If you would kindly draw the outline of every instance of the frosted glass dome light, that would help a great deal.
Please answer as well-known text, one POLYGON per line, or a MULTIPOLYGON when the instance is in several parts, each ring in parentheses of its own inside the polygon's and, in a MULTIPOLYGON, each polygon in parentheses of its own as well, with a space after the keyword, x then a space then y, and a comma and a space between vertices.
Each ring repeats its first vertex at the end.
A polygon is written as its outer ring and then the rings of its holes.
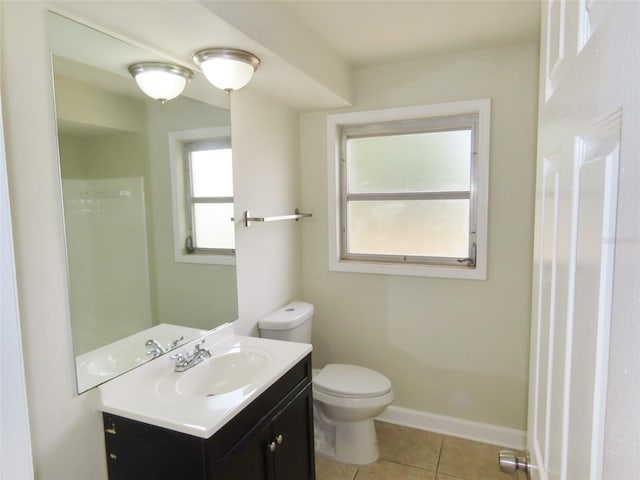
POLYGON ((185 67, 166 63, 156 62, 145 62, 130 65, 128 69, 139 87, 145 94, 163 103, 180 95, 184 89, 187 83, 193 76, 193 72, 185 67))
POLYGON ((193 60, 202 70, 208 81, 218 88, 229 92, 243 87, 249 82, 261 61, 254 55, 249 52, 237 49, 221 48, 210 48, 196 52, 193 56, 193 60))

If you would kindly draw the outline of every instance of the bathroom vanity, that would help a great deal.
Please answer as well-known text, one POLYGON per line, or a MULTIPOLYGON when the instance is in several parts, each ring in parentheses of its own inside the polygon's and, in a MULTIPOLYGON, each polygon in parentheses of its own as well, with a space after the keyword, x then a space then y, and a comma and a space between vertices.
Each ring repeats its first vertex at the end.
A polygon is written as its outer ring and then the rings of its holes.
POLYGON ((107 461, 110 480, 136 479, 243 480, 311 480, 315 478, 313 431, 312 379, 310 345, 274 341, 231 335, 219 343, 211 342, 212 357, 184 373, 167 372, 155 367, 144 376, 139 369, 131 374, 137 378, 121 377, 119 384, 101 386, 101 394, 107 461), (223 380, 223 375, 229 375, 229 383, 223 380))

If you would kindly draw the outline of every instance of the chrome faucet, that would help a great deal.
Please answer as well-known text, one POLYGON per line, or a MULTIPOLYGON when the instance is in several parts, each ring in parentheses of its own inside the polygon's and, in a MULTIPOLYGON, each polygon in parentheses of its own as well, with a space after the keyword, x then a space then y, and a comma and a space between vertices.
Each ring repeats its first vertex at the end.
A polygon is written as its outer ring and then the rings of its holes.
POLYGON ((211 357, 211 352, 207 349, 200 346, 204 344, 204 339, 200 343, 196 344, 192 353, 187 352, 185 353, 178 353, 170 357, 176 360, 174 371, 179 372, 183 372, 200 363, 206 358, 211 357))
POLYGON ((146 355, 153 355, 154 358, 176 348, 181 341, 184 340, 184 336, 182 336, 170 343, 167 347, 163 347, 157 340, 153 339, 149 339, 145 344, 146 347, 154 347, 147 351, 146 350, 146 355))
POLYGON ((168 346, 168 350, 172 350, 176 348, 180 341, 184 340, 184 336, 181 336, 181 337, 175 340, 168 346))
POLYGON ((152 348, 146 352, 146 355, 153 355, 154 358, 160 355, 161 355, 167 351, 157 340, 153 339, 149 339, 145 344, 146 347, 154 347, 152 348))

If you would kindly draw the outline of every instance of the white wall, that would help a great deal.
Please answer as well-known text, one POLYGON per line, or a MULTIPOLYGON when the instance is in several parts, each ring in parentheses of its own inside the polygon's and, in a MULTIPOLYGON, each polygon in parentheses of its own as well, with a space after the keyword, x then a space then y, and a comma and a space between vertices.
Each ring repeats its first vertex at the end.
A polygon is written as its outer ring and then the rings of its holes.
POLYGON ((379 370, 391 379, 396 395, 395 405, 420 411, 524 430, 526 426, 526 402, 528 362, 533 203, 535 156, 538 51, 536 45, 523 45, 361 69, 356 74, 356 104, 352 111, 483 98, 492 98, 488 270, 488 280, 481 281, 423 278, 328 272, 326 112, 304 114, 301 121, 302 205, 315 216, 303 225, 303 279, 304 299, 315 304, 314 342, 314 362, 318 367, 330 362, 355 363, 379 370))
MULTIPOLYGON (((45 4, 41 2, 2 2, 1 36, 2 72, 7 158, 14 230, 16 263, 35 474, 38 480, 106 480, 106 464, 97 390, 78 396, 76 392, 69 315, 56 138, 45 4)), ((236 214, 248 208, 260 215, 283 213, 297 206, 299 184, 297 116, 289 109, 250 93, 250 87, 233 95, 232 122, 235 171, 236 214)), ((239 228, 237 232, 239 303, 238 331, 251 332, 260 317, 301 294, 301 225, 296 221, 239 228)))
POLYGON ((38 479, 106 479, 104 444, 96 390, 77 397, 70 329, 59 178, 50 63, 46 23, 46 10, 40 2, 3 2, 1 33, 2 73, 8 178, 12 207, 19 306, 20 310, 35 474, 38 479))
POLYGON ((289 221, 266 223, 253 223, 249 228, 240 225, 244 211, 249 210, 254 216, 267 216, 289 214, 300 204, 300 187, 298 137, 298 117, 294 112, 278 103, 253 94, 248 90, 231 93, 232 128, 232 143, 234 167, 235 214, 237 224, 236 235, 239 320, 235 322, 236 332, 243 334, 257 334, 257 323, 259 319, 291 300, 301 298, 302 290, 301 251, 302 227, 301 222, 289 221))
POLYGON ((19 311, 18 304, 10 208, 7 177, 2 116, 0 114, 0 479, 9 480, 13 479, 28 480, 33 478, 32 457, 27 404, 19 311))

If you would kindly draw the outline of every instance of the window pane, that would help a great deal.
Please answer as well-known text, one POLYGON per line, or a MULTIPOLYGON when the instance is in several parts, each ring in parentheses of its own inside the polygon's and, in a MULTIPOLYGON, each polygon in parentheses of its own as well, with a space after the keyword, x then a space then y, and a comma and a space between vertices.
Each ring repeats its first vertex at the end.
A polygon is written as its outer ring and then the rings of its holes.
POLYGON ((348 189, 349 193, 440 191, 466 191, 470 189, 471 130, 451 131, 394 135, 349 139, 347 143, 348 175, 348 189))
POLYGON ((235 248, 234 237, 234 224, 231 220, 234 214, 232 203, 217 203, 215 204, 194 204, 194 217, 196 236, 196 248, 210 248, 231 249, 235 248))
POLYGON ((233 183, 232 170, 231 149, 217 149, 213 150, 194 151, 190 153, 192 192, 193 197, 229 197, 233 196, 233 183))
POLYGON ((466 258, 469 254, 469 200, 412 200, 410 201, 353 201, 348 203, 348 252, 360 254, 378 254, 466 258))

